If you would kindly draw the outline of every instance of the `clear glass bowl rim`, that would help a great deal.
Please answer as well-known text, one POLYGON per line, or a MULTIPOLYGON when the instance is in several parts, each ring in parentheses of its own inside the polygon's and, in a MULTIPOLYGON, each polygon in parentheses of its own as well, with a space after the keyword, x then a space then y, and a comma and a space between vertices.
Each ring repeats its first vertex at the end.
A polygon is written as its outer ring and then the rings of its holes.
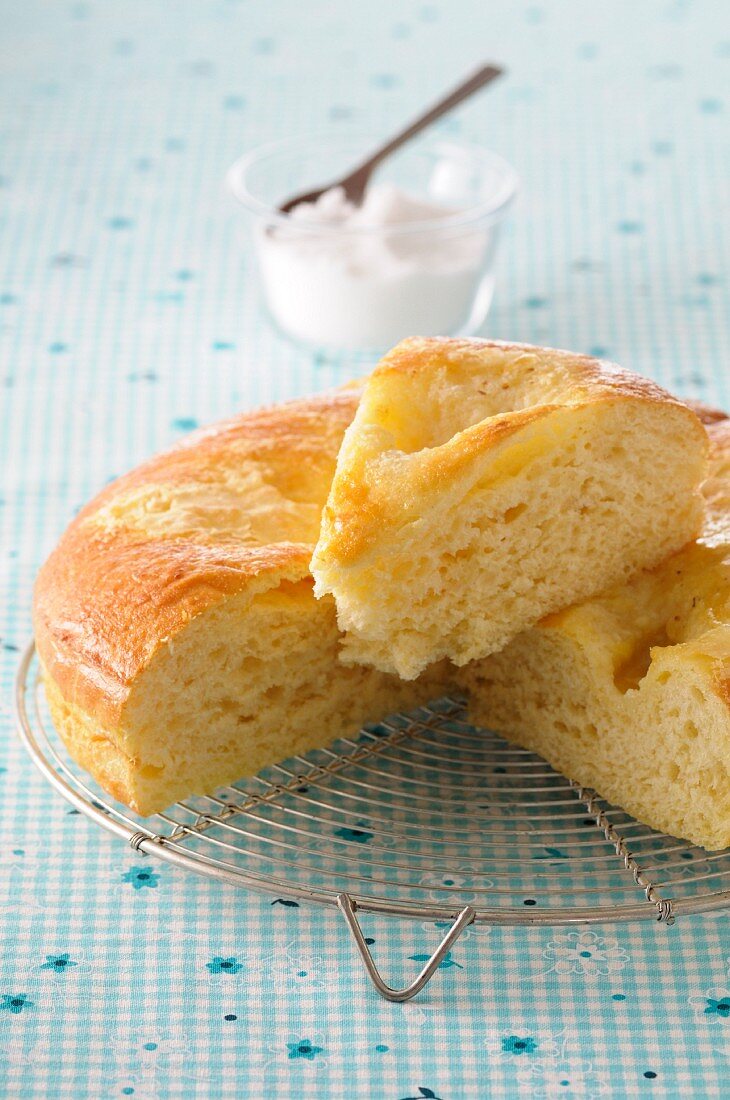
MULTIPOLYGON (((325 222, 293 222, 289 214, 284 214, 275 207, 259 198, 250 188, 247 177, 251 169, 267 159, 283 152, 295 153, 297 149, 310 148, 315 143, 332 145, 362 139, 362 150, 373 148, 379 139, 371 134, 332 135, 315 134, 307 136, 281 139, 256 147, 236 160, 226 174, 227 187, 236 200, 254 214, 265 218, 270 224, 295 225, 298 232, 347 234, 359 236, 384 233, 383 226, 353 226, 347 227, 325 222)), ((515 170, 504 158, 480 145, 446 138, 432 139, 432 147, 457 150, 461 154, 466 153, 499 173, 500 185, 489 200, 441 217, 387 226, 388 235, 431 234, 485 222, 496 222, 502 218, 515 197, 519 184, 519 178, 515 170)), ((311 181, 302 181, 302 190, 317 185, 311 181)))

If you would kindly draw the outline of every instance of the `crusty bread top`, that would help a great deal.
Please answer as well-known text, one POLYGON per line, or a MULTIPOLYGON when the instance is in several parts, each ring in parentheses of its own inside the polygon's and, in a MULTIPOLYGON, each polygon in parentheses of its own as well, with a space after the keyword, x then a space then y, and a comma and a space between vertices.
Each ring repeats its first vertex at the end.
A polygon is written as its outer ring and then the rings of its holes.
MULTIPOLYGON (((707 426, 720 422, 727 422, 728 418, 728 413, 711 406, 700 400, 688 398, 685 402, 696 414, 702 423, 707 426)), ((719 434, 716 436, 710 433, 711 440, 715 438, 722 439, 722 434, 727 426, 725 423, 725 427, 721 427, 719 434)))
POLYGON ((533 422, 544 420, 559 410, 610 401, 648 402, 674 408, 679 415, 678 430, 687 435, 694 433, 700 450, 707 445, 699 419, 690 409, 653 382, 602 360, 561 350, 495 341, 436 338, 409 338, 386 355, 366 381, 356 416, 344 439, 331 492, 323 514, 320 537, 312 564, 316 578, 327 560, 345 566, 363 559, 378 543, 384 530, 414 519, 430 496, 459 476, 478 453, 488 452, 533 422), (405 477, 395 478, 391 458, 397 455, 413 456, 418 452, 418 462, 409 462, 405 477))
POLYGON ((106 487, 73 521, 37 577, 34 602, 34 629, 39 656, 66 700, 109 725, 116 723, 132 681, 164 641, 174 636, 187 622, 223 598, 247 590, 253 593, 309 577, 309 563, 342 436, 356 409, 360 390, 354 386, 242 415, 199 432, 106 487))

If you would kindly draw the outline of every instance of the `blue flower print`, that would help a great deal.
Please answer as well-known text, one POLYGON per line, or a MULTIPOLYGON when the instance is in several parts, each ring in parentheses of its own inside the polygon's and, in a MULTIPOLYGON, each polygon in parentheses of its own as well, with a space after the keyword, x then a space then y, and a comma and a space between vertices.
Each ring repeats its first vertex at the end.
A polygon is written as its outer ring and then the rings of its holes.
POLYGON ((335 835, 343 839, 359 843, 367 843, 372 839, 374 834, 358 828, 350 828, 345 827, 335 830, 335 835))
POLYGON ((730 993, 720 999, 707 998, 707 1006, 703 1012, 708 1015, 714 1015, 724 1019, 730 1019, 730 993))
POLYGON ((140 890, 146 888, 157 888, 159 875, 154 871, 143 868, 132 868, 122 875, 123 882, 131 883, 135 890, 140 890))
POLYGON ((230 974, 236 974, 243 969, 243 965, 237 961, 236 957, 228 957, 214 956, 211 961, 205 965, 211 974, 219 974, 223 973, 230 974))
POLYGON ((34 1002, 28 999, 27 994, 4 994, 0 1000, 0 1010, 8 1011, 14 1014, 19 1014, 26 1008, 34 1006, 34 1002))
POLYGON ((502 1048, 503 1052, 518 1055, 533 1053, 537 1048, 537 1044, 535 1040, 530 1037, 519 1037, 511 1034, 510 1036, 502 1039, 502 1048))
POLYGON ((78 963, 70 959, 69 952, 57 955, 47 955, 45 963, 40 966, 40 970, 51 970, 57 973, 64 973, 70 968, 77 966, 78 963))
POLYGON ((322 1052, 323 1048, 315 1045, 308 1039, 303 1039, 296 1042, 287 1044, 289 1059, 296 1059, 303 1058, 312 1061, 318 1053, 322 1052))
MULTIPOLYGON (((438 969, 447 969, 453 967, 455 967, 463 969, 463 966, 455 961, 452 957, 452 952, 448 950, 440 963, 438 969)), ((416 954, 408 957, 414 961, 423 962, 428 961, 431 957, 429 954, 416 954)))

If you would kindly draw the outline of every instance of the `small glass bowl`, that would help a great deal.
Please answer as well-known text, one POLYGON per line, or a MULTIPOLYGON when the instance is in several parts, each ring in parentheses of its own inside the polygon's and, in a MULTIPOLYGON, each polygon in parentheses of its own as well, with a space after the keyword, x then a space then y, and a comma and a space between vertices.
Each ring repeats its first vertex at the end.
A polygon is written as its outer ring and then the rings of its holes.
POLYGON ((314 349, 383 351, 408 335, 471 335, 479 330, 488 313, 494 290, 494 262, 500 226, 518 189, 516 173, 504 159, 478 146, 437 138, 422 139, 389 158, 377 171, 370 185, 391 184, 438 211, 417 219, 382 225, 343 225, 279 213, 278 205, 292 196, 342 176, 375 143, 372 137, 294 138, 259 148, 237 160, 226 177, 233 196, 249 211, 264 301, 275 326, 289 338, 314 349))

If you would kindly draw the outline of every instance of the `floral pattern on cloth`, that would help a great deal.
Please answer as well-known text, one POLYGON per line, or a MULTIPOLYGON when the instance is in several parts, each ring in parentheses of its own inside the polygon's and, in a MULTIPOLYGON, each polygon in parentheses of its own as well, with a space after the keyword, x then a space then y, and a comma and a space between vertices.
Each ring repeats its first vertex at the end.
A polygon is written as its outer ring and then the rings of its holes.
POLYGON ((7 1012, 17 1015, 24 1011, 34 1007, 34 1002, 24 993, 15 993, 11 994, 3 994, 0 998, 0 1011, 7 1012))
POLYGON ((620 946, 616 938, 601 936, 591 931, 581 931, 558 936, 545 949, 545 958, 552 961, 551 969, 558 973, 567 973, 595 977, 621 971, 629 960, 626 950, 620 946))

